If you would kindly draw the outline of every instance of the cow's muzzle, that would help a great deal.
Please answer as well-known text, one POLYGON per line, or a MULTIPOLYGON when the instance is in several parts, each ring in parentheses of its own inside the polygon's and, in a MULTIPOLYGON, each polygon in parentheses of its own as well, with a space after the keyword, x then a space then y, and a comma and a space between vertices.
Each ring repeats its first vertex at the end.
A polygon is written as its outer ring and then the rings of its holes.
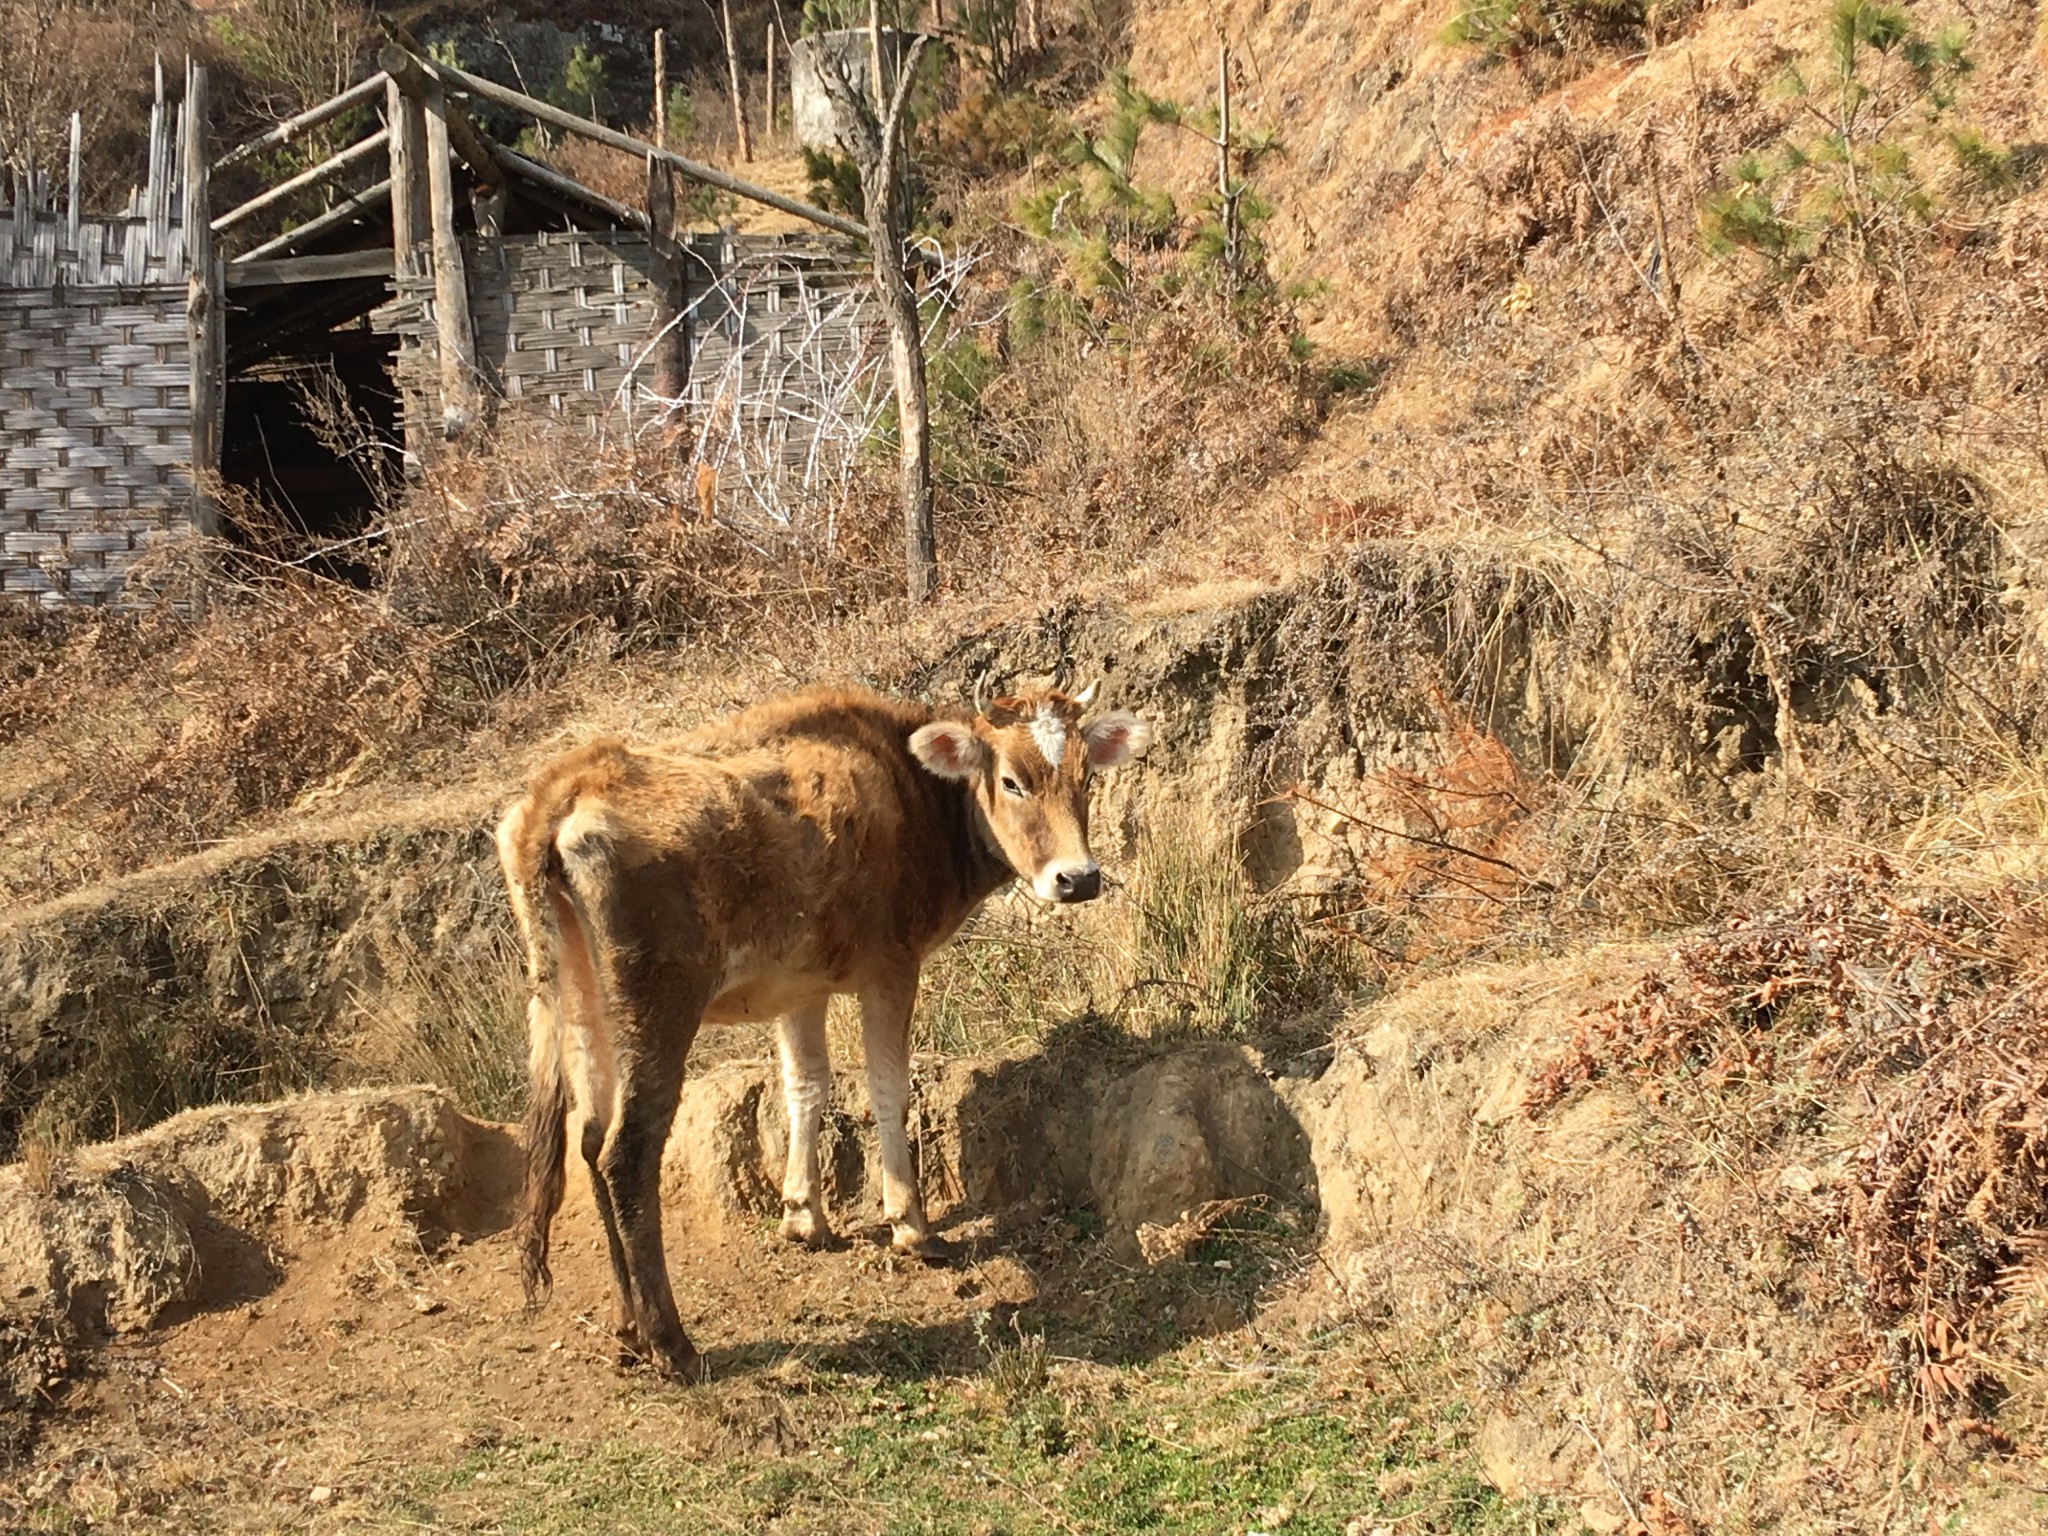
POLYGON ((1097 897, 1101 889, 1101 872, 1099 866, 1092 862, 1087 864, 1057 871, 1053 879, 1053 900, 1062 904, 1086 902, 1097 897))

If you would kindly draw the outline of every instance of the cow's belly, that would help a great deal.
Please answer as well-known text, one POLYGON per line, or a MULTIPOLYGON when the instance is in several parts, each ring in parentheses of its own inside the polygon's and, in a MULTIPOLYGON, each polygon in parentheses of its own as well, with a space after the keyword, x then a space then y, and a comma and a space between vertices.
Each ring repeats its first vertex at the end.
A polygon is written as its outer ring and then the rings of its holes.
POLYGON ((838 991, 849 990, 846 981, 810 967, 744 963, 728 967, 725 983, 702 1015, 705 1023, 716 1024, 771 1020, 822 1002, 838 991))

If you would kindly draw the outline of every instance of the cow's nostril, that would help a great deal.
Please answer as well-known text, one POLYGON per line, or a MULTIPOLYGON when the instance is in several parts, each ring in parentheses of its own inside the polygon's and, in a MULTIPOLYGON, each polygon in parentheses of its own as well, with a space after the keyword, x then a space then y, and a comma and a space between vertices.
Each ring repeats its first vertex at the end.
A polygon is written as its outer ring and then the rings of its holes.
POLYGON ((1101 877, 1099 867, 1091 865, 1078 870, 1064 870, 1056 873, 1055 886, 1058 899, 1063 902, 1079 902, 1093 899, 1099 894, 1101 877))

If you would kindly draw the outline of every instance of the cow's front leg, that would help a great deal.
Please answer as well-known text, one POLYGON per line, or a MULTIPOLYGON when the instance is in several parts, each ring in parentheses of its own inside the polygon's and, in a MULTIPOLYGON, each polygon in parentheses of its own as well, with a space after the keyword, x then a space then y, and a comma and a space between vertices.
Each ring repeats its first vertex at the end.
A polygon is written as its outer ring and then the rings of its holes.
POLYGON ((818 1144, 821 1118, 830 1090, 830 1066, 826 1035, 826 1004, 822 1001, 783 1017, 778 1030, 780 1065, 789 1129, 789 1143, 783 1191, 783 1214, 779 1233, 784 1239, 814 1247, 826 1246, 833 1238, 819 1188, 818 1144))
POLYGON ((891 1227, 891 1245, 897 1252, 937 1262, 950 1257, 954 1249, 929 1231, 905 1129, 905 1114, 909 1093, 909 1035, 918 977, 914 968, 897 977, 865 987, 860 994, 869 1096, 879 1140, 883 1177, 884 1214, 891 1227))

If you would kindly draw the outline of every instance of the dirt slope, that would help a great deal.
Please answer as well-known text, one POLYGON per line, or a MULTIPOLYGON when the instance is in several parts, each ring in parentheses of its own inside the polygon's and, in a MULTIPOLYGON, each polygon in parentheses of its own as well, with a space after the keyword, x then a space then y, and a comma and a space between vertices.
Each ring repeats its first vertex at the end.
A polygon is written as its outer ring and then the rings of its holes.
MULTIPOLYGON (((858 1088, 842 1091, 826 1147, 839 1251, 795 1253, 769 1237, 784 1132, 769 1064, 729 1064, 689 1084, 665 1183, 672 1264, 684 1312, 718 1379, 686 1392, 611 1371, 603 1247, 580 1182, 563 1217, 556 1298, 538 1317, 521 1314, 507 1236, 513 1156, 504 1131, 466 1121, 430 1090, 307 1098, 267 1108, 203 1110, 47 1169, 0 1172, 0 1256, 31 1285, 9 1302, 17 1430, 33 1448, 0 1485, 8 1516, 46 1528, 229 1529, 572 1528, 575 1508, 642 1530, 884 1528, 894 1515, 953 1530, 945 1510, 1008 1510, 1007 1529, 1069 1529, 1098 1477, 1144 1478, 1117 1458, 1131 1425, 1206 1438, 1213 1469, 1256 1455, 1230 1405, 1335 1436, 1332 1461, 1280 1489, 1300 1530, 1352 1531, 1409 1517, 1418 1530, 1612 1530, 1659 1510, 1671 1530, 2026 1530, 2030 1461, 1990 1456, 1969 1431, 1914 1449, 1909 1487, 1893 1445, 1906 1424, 1877 1397, 1818 1392, 1846 1320, 1796 1281, 1778 1233, 1809 1228, 1838 1173, 1841 1131, 1831 1112, 1759 1152, 1698 1144, 1684 1121, 1617 1083, 1540 1122, 1522 1114, 1533 1066, 1563 1046, 1578 1008, 1642 964, 1641 950, 1473 972, 1397 995, 1351 1020, 1334 1048, 1288 1061, 1229 1046, 1161 1047, 1082 1035, 1014 1060, 922 1060, 917 1132, 928 1198, 971 1257, 957 1272, 900 1267, 883 1250, 858 1088), (1454 1411, 1425 1449, 1403 1439, 1416 1414, 1454 1411), (992 1425, 1050 1414, 1023 1450, 992 1425)), ((1278 1507, 1210 1485, 1139 1495, 1137 1527, 1244 1531, 1278 1507)), ((2013 1400, 1996 1433, 2025 1445, 2032 1408, 2013 1400)))

